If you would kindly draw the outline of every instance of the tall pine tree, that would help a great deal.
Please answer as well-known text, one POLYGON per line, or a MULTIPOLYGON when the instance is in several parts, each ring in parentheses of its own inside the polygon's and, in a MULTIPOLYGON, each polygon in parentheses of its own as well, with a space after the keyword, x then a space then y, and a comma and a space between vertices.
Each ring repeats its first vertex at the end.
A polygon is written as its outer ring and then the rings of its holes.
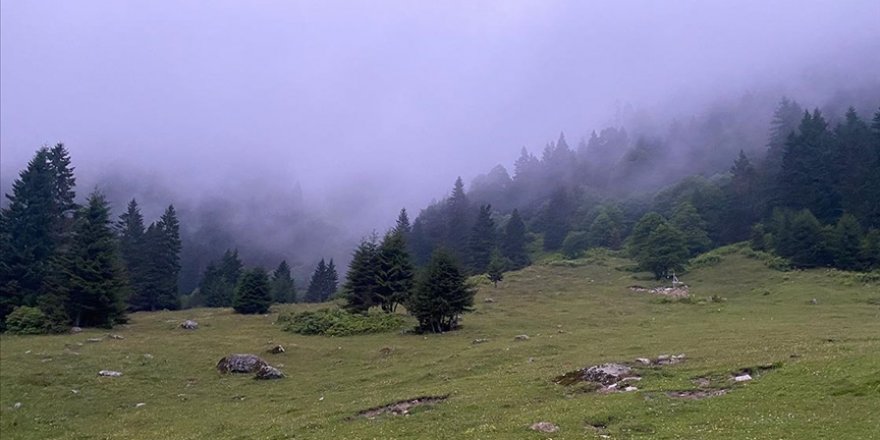
POLYGON ((386 313, 394 312, 399 304, 403 304, 408 300, 414 285, 414 269, 409 254, 406 249, 406 242, 400 229, 396 228, 385 235, 382 242, 379 246, 376 271, 376 282, 375 293, 378 304, 386 313))
POLYGON ((495 223, 491 216, 491 205, 484 205, 480 207, 479 213, 472 228, 469 243, 469 269, 472 274, 478 274, 485 273, 491 259, 492 253, 496 246, 496 236, 495 223))
POLYGON ((510 269, 519 269, 529 265, 530 261, 526 247, 526 228, 518 211, 515 208, 505 226, 500 247, 503 256, 510 261, 510 269))
POLYGON ((294 281, 291 275, 291 269, 286 260, 282 260, 272 274, 271 285, 271 289, 273 301, 280 304, 296 302, 296 295, 294 281))

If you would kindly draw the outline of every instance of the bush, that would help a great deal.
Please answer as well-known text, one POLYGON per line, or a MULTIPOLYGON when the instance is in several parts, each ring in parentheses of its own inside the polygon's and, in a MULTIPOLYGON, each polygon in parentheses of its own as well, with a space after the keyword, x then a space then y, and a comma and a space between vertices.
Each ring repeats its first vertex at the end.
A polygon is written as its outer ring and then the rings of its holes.
POLYGON ((406 318, 402 315, 379 312, 373 312, 365 314, 353 314, 340 309, 319 309, 321 310, 284 314, 278 317, 277 323, 286 331, 306 335, 347 336, 362 334, 390 332, 398 330, 406 324, 406 318))
POLYGON ((26 335, 43 334, 48 332, 49 323, 45 314, 39 308, 25 306, 21 306, 14 309, 7 317, 6 324, 8 333, 26 335))

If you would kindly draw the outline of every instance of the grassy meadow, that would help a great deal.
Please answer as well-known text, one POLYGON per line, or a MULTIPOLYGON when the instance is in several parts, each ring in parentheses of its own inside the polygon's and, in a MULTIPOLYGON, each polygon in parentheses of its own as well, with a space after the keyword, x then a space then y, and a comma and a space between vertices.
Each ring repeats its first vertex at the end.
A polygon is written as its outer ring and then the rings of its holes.
POLYGON ((280 311, 315 309, 314 305, 277 306, 267 316, 239 316, 224 308, 133 314, 128 325, 111 331, 90 329, 70 336, 0 336, 0 438, 5 439, 590 439, 880 439, 880 285, 856 274, 825 270, 783 272, 770 270, 761 262, 732 250, 718 253, 720 261, 691 271, 681 279, 691 286, 691 294, 708 300, 669 302, 650 294, 629 291, 628 285, 654 283, 644 275, 621 270, 629 262, 612 257, 546 262, 512 273, 496 288, 481 282, 473 313, 464 316, 461 330, 435 336, 395 333, 336 338, 285 333, 274 322, 280 311), (682 364, 645 369, 635 392, 603 394, 553 383, 555 376, 590 365, 665 354, 686 353, 682 364), (282 369, 289 377, 275 381, 255 381, 249 375, 221 376, 213 366, 228 353, 255 353, 282 369), (407 416, 353 417, 360 410, 424 395, 449 395, 447 402, 415 409, 407 416), (693 378, 715 376, 730 390, 725 395, 699 400, 672 398, 665 392, 694 389, 693 378), (774 363, 779 367, 735 386, 728 376, 739 369, 774 363), (560 430, 552 434, 531 431, 528 426, 541 420, 557 424, 560 430), (183 319, 195 319, 201 326, 194 332, 177 328, 183 319), (100 369, 123 371, 120 378, 97 377, 100 369), (287 352, 274 355, 265 352, 279 343, 287 352), (519 334, 530 335, 527 341, 514 341, 519 334))

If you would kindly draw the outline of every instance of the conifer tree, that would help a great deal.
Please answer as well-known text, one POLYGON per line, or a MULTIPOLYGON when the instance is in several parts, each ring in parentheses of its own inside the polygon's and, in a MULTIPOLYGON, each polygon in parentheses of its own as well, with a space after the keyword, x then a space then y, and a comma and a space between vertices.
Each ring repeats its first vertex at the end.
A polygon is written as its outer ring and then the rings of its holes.
POLYGON ((399 304, 405 304, 413 290, 414 282, 414 269, 407 251, 405 240, 398 227, 386 234, 378 249, 376 290, 376 298, 382 310, 388 313, 394 312, 399 304))
POLYGON ((491 216, 491 205, 481 205, 476 221, 471 231, 469 243, 469 250, 470 272, 474 274, 484 273, 488 266, 496 245, 495 230, 495 224, 491 216))
POLYGON ((372 306, 380 305, 381 301, 378 296, 379 285, 378 270, 380 265, 379 258, 379 247, 375 241, 375 236, 362 241, 355 251, 346 276, 346 281, 343 286, 343 295, 346 301, 344 308, 352 313, 366 313, 372 306))
POLYGON ((727 243, 745 240, 749 235, 751 226, 760 217, 759 196, 758 191, 759 185, 757 172, 744 152, 740 150, 739 156, 731 168, 731 180, 725 189, 726 203, 727 204, 725 226, 722 230, 721 240, 727 243))
POLYGON ((323 278, 321 294, 321 302, 328 301, 336 292, 338 288, 338 275, 335 264, 333 259, 331 258, 327 264, 324 278, 323 278))
POLYGON ((799 134, 791 137, 787 143, 779 176, 780 190, 780 201, 782 205, 797 210, 809 209, 820 221, 831 222, 840 214, 840 196, 835 185, 832 150, 833 140, 827 128, 827 123, 819 111, 815 110, 812 114, 806 112, 799 127, 799 134))
POLYGON ((503 257, 509 260, 511 264, 511 269, 519 269, 529 265, 530 261, 526 247, 526 227, 517 209, 514 209, 509 220, 507 222, 504 229, 500 248, 503 257))
POLYGON ((645 253, 649 249, 648 240, 652 232, 660 225, 666 222, 664 218, 655 212, 649 212, 642 217, 636 224, 627 240, 627 251, 631 257, 638 261, 645 253))
POLYGON ((570 217, 573 210, 571 198, 565 189, 559 188, 552 195, 544 212, 544 239, 543 246, 544 250, 551 251, 559 250, 561 247, 565 238, 569 231, 570 223, 570 217))
POLYGON ((119 253, 129 285, 129 305, 135 310, 142 310, 139 306, 142 299, 149 295, 146 277, 147 273, 148 258, 146 254, 145 231, 144 222, 136 200, 132 199, 129 203, 126 212, 121 215, 116 225, 119 236, 119 253))
POLYGON ((831 245, 831 252, 833 256, 835 267, 848 270, 854 270, 860 267, 860 254, 863 241, 863 236, 861 228, 858 222, 854 216, 850 214, 844 214, 838 221, 833 232, 831 245))
POLYGON ((467 254, 468 240, 470 227, 469 217, 470 203, 465 193, 462 180, 459 176, 455 182, 451 196, 446 201, 447 222, 446 229, 446 244, 451 252, 458 258, 464 258, 467 254))
POLYGON ((109 327, 125 319, 123 302, 125 285, 121 264, 118 258, 115 236, 111 227, 108 204, 102 194, 95 192, 90 195, 86 204, 77 216, 72 244, 65 271, 67 278, 67 307, 74 325, 82 327, 87 326, 109 327))
POLYGON ((324 259, 322 258, 316 267, 310 280, 304 300, 305 302, 314 303, 322 302, 323 298, 323 292, 327 277, 327 265, 324 259))
POLYGON ((200 285, 200 293, 204 299, 206 307, 229 307, 233 305, 234 294, 234 290, 242 271, 242 263, 238 256, 238 250, 227 249, 219 262, 209 264, 204 273, 202 281, 200 285))
POLYGON ((271 289, 273 301, 280 304, 296 302, 296 295, 294 281, 291 275, 291 270, 286 260, 282 260, 272 274, 271 289))
POLYGON ((782 254, 791 260, 792 264, 798 267, 813 267, 823 265, 828 263, 829 257, 824 238, 822 225, 809 210, 802 210, 792 216, 790 222, 790 228, 791 232, 790 241, 787 245, 788 255, 782 254))
POLYGON ((503 275, 508 265, 506 260, 497 250, 494 251, 486 272, 487 278, 492 282, 494 287, 497 288, 498 283, 503 280, 503 275))
MULTIPOLYGON (((177 285, 180 268, 180 260, 181 242, 179 234, 179 223, 173 206, 169 206, 158 221, 149 225, 144 233, 142 249, 143 266, 141 271, 142 283, 141 288, 134 291, 128 302, 131 310, 147 310, 151 311, 167 309, 174 310, 180 308, 180 302, 177 285)), ((217 292, 209 290, 205 293, 211 296, 210 300, 205 296, 206 302, 213 306, 230 306, 232 298, 229 296, 237 280, 227 280, 227 292, 223 293, 226 298, 222 304, 214 302, 218 300, 217 292)))
POLYGON ((784 96, 775 110, 771 124, 765 168, 767 169, 767 173, 774 177, 778 174, 781 168, 784 154, 786 149, 786 144, 790 136, 795 135, 803 115, 803 110, 798 103, 784 96))
POLYGON ((406 239, 412 231, 412 230, 407 212, 405 208, 401 208, 394 230, 398 233, 402 234, 403 238, 406 239))
POLYGON ((865 270, 880 269, 880 229, 871 229, 864 237, 860 253, 860 258, 861 268, 865 270))
POLYGON ((235 297, 233 303, 233 308, 237 313, 246 314, 263 314, 268 311, 272 301, 268 276, 264 269, 258 267, 250 270, 245 270, 242 274, 235 289, 235 297))
POLYGON ((407 305, 407 310, 418 320, 420 330, 430 332, 441 332, 455 329, 458 325, 459 315, 472 310, 473 300, 475 292, 466 282, 464 273, 453 257, 443 250, 439 250, 434 253, 430 262, 421 275, 414 293, 407 305))

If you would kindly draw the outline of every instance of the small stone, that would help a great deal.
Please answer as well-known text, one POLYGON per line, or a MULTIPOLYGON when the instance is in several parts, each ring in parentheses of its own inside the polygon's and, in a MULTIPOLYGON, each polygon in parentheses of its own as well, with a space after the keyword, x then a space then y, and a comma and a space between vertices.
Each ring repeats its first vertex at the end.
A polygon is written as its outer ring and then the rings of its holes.
POLYGON ((484 299, 484 303, 493 303, 496 301, 493 298, 489 297, 488 297, 484 299))
POLYGON ((122 373, 117 371, 109 370, 101 370, 98 372, 98 376, 107 377, 118 377, 122 376, 122 373))
POLYGON ((268 365, 262 365, 256 373, 255 379, 262 380, 280 379, 285 377, 283 373, 278 369, 268 365))
POLYGON ((94 343, 100 342, 103 340, 100 338, 89 338, 85 341, 87 342, 94 343))
POLYGON ((70 333, 77 334, 77 333, 81 333, 83 330, 82 328, 78 327, 75 326, 70 329, 70 333))
POLYGON ((551 433, 556 432, 560 429, 558 426, 550 422, 538 422, 531 425, 530 429, 534 431, 546 433, 551 433))
POLYGON ((146 403, 142 402, 135 404, 135 408, 140 408, 146 406, 146 403))
POLYGON ((476 339, 475 338, 472 342, 473 345, 485 343, 489 341, 488 339, 480 338, 476 339))
POLYGON ((646 358, 637 358, 634 360, 639 363, 645 365, 649 365, 652 363, 650 359, 646 358))
POLYGON ((142 356, 146 359, 152 359, 155 357, 151 354, 147 353, 142 356))
POLYGON ((283 346, 279 344, 266 351, 269 353, 272 354, 278 354, 286 352, 283 346))
POLYGON ((515 340, 518 341, 525 341, 530 339, 530 337, 529 336, 525 334, 521 334, 514 337, 515 340))
POLYGON ((528 360, 529 363, 533 363, 535 359, 533 358, 535 357, 529 357, 528 360))
POLYGON ((663 361, 668 360, 670 359, 670 355, 666 354, 662 354, 657 356, 657 361, 663 361))
POLYGON ((119 340, 126 339, 122 336, 117 334, 111 334, 108 336, 112 339, 117 340, 119 340))
POLYGON ((633 386, 626 386, 628 387, 624 388, 624 391, 627 392, 637 391, 638 389, 637 387, 633 386))
POLYGON ((816 298, 812 298, 810 301, 810 304, 815 305, 819 304, 818 303, 818 300, 816 298))
POLYGON ((23 354, 30 354, 32 351, 33 350, 28 350, 23 354))
POLYGON ((13 409, 20 409, 22 405, 22 403, 21 402, 17 402, 13 405, 13 409))
POLYGON ((741 374, 743 375, 736 376, 734 377, 734 381, 737 382, 743 382, 752 380, 752 377, 748 374, 741 374))
POLYGON ((180 324, 180 327, 187 330, 194 330, 198 328, 198 324, 196 321, 192 320, 186 320, 180 324))
POLYGON ((73 389, 70 391, 74 394, 79 394, 80 391, 75 389, 73 389))

